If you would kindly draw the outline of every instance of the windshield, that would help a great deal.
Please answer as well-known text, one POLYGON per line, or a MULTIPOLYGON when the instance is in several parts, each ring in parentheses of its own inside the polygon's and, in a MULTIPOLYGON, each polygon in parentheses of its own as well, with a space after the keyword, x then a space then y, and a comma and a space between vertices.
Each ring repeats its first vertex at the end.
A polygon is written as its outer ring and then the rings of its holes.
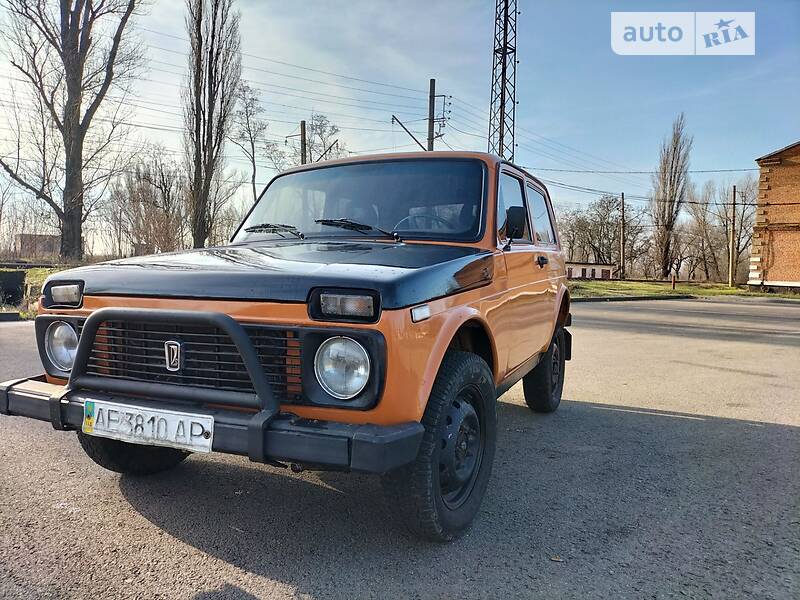
POLYGON ((307 237, 359 236, 385 237, 385 232, 397 232, 402 238, 465 241, 478 238, 483 196, 483 163, 474 159, 409 159, 346 164, 287 174, 276 178, 266 190, 235 236, 234 242, 266 237, 286 237, 286 233, 264 225, 275 224, 293 227, 307 237), (355 229, 323 221, 344 219, 370 227, 355 229))

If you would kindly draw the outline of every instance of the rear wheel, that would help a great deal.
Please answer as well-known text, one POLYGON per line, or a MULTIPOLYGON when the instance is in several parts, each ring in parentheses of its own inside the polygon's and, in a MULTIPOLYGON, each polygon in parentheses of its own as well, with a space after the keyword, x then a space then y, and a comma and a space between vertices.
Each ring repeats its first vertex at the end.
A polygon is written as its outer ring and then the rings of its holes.
POLYGON ((564 381, 565 359, 565 336, 563 328, 557 328, 550 345, 537 366, 523 378, 523 386, 525 401, 533 411, 546 413, 555 411, 560 404, 564 381))
POLYGON ((177 449, 126 443, 120 441, 87 435, 79 431, 78 436, 79 441, 86 454, 97 464, 109 470, 120 473, 141 476, 153 474, 170 469, 176 466, 188 457, 189 453, 177 449))
POLYGON ((435 383, 422 421, 425 431, 418 455, 414 462, 383 476, 382 481, 391 507, 414 533, 435 541, 448 541, 454 539, 470 525, 478 511, 488 483, 495 451, 496 428, 495 388, 490 368, 479 356, 466 352, 450 351, 445 356, 435 383))

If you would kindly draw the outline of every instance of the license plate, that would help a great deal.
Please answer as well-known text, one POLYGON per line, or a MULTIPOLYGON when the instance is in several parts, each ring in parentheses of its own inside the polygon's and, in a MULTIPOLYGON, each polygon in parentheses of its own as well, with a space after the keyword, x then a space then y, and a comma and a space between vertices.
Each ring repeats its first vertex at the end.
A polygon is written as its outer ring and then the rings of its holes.
POLYGON ((211 453, 213 437, 214 420, 212 416, 192 414, 168 410, 146 408, 102 401, 88 401, 84 402, 84 414, 82 430, 86 434, 139 444, 165 446, 197 452, 211 453))

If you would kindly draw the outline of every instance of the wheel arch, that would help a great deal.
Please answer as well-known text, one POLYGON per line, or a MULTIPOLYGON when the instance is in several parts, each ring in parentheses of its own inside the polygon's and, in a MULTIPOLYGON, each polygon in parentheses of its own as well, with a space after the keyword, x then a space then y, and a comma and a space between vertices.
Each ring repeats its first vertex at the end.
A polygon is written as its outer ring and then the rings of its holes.
POLYGON ((488 362, 495 384, 498 376, 499 364, 496 345, 490 327, 479 311, 471 307, 463 306, 458 309, 448 312, 443 322, 436 327, 438 334, 436 340, 430 349, 429 358, 418 392, 418 417, 421 419, 426 407, 435 380, 440 370, 447 351, 453 348, 463 349, 465 344, 472 348, 478 348, 478 355, 488 362))
POLYGON ((451 337, 447 350, 454 349, 474 353, 483 359, 488 365, 496 382, 497 376, 497 352, 494 341, 487 324, 482 320, 474 316, 462 322, 451 337))
POLYGON ((556 309, 555 328, 562 327, 568 324, 567 321, 570 315, 571 303, 571 297, 568 289, 563 283, 559 290, 556 303, 556 309))

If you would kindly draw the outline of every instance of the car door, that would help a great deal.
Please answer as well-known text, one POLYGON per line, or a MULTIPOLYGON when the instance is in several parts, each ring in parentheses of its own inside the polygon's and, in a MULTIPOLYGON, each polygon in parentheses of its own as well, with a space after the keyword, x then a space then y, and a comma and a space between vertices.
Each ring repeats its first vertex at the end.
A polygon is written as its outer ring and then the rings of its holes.
POLYGON ((536 254, 535 261, 539 272, 538 277, 546 287, 547 291, 543 299, 543 306, 548 315, 547 320, 549 326, 548 333, 552 327, 552 320, 555 314, 557 295, 564 268, 563 256, 560 250, 551 206, 545 190, 535 182, 528 181, 526 187, 528 208, 533 229, 532 236, 536 254))
POLYGON ((507 373, 525 362, 549 343, 549 323, 553 316, 548 311, 548 300, 549 284, 546 270, 537 265, 536 258, 540 253, 533 242, 529 219, 526 229, 520 237, 509 244, 506 229, 506 210, 511 206, 526 206, 525 184, 522 176, 509 169, 502 169, 498 180, 497 223, 497 238, 498 248, 502 249, 506 267, 507 283, 501 311, 502 330, 506 341, 507 361, 506 367, 507 373))

